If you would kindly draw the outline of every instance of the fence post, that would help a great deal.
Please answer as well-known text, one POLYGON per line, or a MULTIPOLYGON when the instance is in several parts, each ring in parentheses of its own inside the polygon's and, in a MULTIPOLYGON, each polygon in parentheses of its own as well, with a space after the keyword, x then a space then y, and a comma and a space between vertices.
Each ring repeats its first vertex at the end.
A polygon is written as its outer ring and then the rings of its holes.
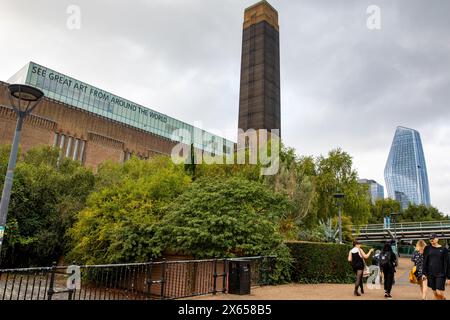
POLYGON ((226 283, 227 281, 227 261, 229 261, 225 258, 224 260, 223 258, 223 282, 222 293, 226 293, 227 291, 226 283))
POLYGON ((163 259, 162 267, 161 280, 161 285, 160 298, 161 300, 164 299, 164 294, 165 282, 166 264, 166 259, 163 259))
POLYGON ((151 287, 153 283, 152 278, 152 273, 153 261, 154 260, 150 259, 150 264, 151 265, 147 266, 147 291, 148 289, 147 295, 147 297, 150 301, 151 299, 151 287))
POLYGON ((214 266, 213 283, 213 295, 216 295, 217 291, 217 259, 214 259, 214 266))
POLYGON ((276 257, 272 256, 268 258, 269 260, 269 264, 267 276, 266 281, 266 285, 269 285, 270 283, 270 274, 274 271, 276 262, 276 257))
MULTIPOLYGON (((69 288, 68 297, 69 302, 70 300, 74 300, 76 292, 76 288, 74 289, 71 288, 70 290, 69 288)), ((74 266, 76 265, 76 261, 72 261, 72 265, 74 266)), ((77 272, 74 270, 73 269, 71 275, 75 274, 77 272)), ((75 281, 77 280, 72 280, 75 281)))
POLYGON ((70 289, 72 290, 69 290, 68 294, 68 298, 69 302, 71 300, 73 300, 73 298, 74 290, 70 289))
POLYGON ((49 283, 48 296, 48 300, 52 300, 52 297, 55 292, 54 289, 55 276, 56 270, 56 262, 53 262, 51 269, 50 284, 49 283))
POLYGON ((262 286, 264 285, 265 281, 264 282, 265 276, 265 271, 266 269, 264 267, 264 258, 262 255, 260 258, 259 275, 259 285, 262 286))

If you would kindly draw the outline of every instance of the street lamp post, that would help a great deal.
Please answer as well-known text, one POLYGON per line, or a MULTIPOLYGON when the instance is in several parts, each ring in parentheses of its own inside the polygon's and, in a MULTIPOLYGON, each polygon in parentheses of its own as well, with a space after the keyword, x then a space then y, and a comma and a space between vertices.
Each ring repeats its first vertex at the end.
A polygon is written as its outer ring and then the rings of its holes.
POLYGON ((394 241, 396 250, 398 255, 399 255, 399 249, 397 243, 397 233, 396 229, 397 221, 397 217, 398 213, 396 212, 391 212, 390 214, 394 224, 394 241))
POLYGON ((1 252, 3 239, 7 218, 8 209, 13 182, 13 176, 17 158, 21 132, 24 120, 29 113, 36 107, 43 97, 44 93, 38 89, 27 85, 16 84, 12 84, 8 86, 10 101, 13 108, 17 115, 17 119, 16 128, 13 140, 9 161, 4 183, 0 205, 0 260, 1 258, 1 252))
POLYGON ((345 196, 345 194, 341 193, 339 191, 332 196, 337 200, 338 212, 339 212, 338 215, 339 233, 339 243, 341 244, 343 243, 342 230, 342 215, 341 208, 343 204, 343 199, 345 196))

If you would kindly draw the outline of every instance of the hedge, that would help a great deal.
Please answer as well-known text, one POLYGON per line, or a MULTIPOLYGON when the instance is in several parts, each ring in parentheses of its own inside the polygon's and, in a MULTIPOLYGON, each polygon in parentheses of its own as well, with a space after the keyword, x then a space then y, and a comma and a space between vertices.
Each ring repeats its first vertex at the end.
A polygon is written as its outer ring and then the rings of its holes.
MULTIPOLYGON (((292 259, 291 280, 294 282, 310 284, 313 283, 350 283, 354 282, 354 274, 350 265, 347 260, 349 251, 353 247, 344 244, 301 242, 287 242, 286 244, 290 251, 292 259)), ((363 251, 367 252, 366 247, 363 251)))

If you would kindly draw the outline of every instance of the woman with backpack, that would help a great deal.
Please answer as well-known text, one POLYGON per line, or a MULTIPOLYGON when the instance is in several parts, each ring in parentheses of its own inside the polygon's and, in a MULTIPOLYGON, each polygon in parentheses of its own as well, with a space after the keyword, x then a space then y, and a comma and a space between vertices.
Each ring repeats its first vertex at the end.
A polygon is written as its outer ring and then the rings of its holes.
POLYGON ((385 298, 392 299, 391 292, 394 281, 394 276, 396 271, 395 268, 397 265, 397 258, 395 254, 392 249, 391 243, 386 243, 384 246, 379 258, 380 262, 380 268, 382 269, 384 276, 384 282, 385 298))
POLYGON ((360 243, 356 239, 353 243, 353 248, 349 252, 348 256, 348 260, 351 264, 355 275, 355 283, 354 296, 360 296, 364 294, 363 281, 363 277, 364 273, 365 265, 364 259, 368 259, 373 251, 372 249, 366 254, 362 248, 360 243), (359 287, 361 290, 361 294, 358 291, 359 287))
POLYGON ((414 265, 416 269, 414 273, 415 278, 416 277, 417 281, 420 286, 423 301, 424 300, 426 300, 427 296, 427 279, 423 277, 424 257, 424 253, 426 246, 427 246, 425 241, 423 240, 419 240, 416 245, 416 249, 413 255, 411 260, 414 262, 414 265))

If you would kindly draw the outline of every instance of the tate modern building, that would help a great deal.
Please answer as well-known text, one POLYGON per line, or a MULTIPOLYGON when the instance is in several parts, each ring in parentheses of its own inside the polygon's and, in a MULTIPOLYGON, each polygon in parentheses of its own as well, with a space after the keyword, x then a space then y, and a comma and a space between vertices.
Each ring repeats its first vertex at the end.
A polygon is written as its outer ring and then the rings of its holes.
MULTIPOLYGON (((234 142, 167 115, 155 109, 140 105, 107 91, 34 62, 29 62, 6 82, 0 81, 0 144, 10 144, 14 135, 17 117, 10 103, 8 88, 8 84, 23 84, 39 88, 46 95, 42 101, 25 120, 21 143, 22 152, 39 145, 49 145, 60 149, 61 156, 78 161, 88 167, 96 168, 105 161, 123 162, 134 156, 145 160, 159 154, 170 155, 174 147, 181 143, 197 150, 207 152, 212 155, 232 155, 237 147, 234 142)), ((239 127, 245 131, 249 129, 280 130, 280 68, 278 12, 266 1, 261 1, 245 9, 243 29, 241 79, 239 106, 239 127)))
POLYGON ((9 83, 25 84, 41 89, 45 94, 45 98, 25 121, 21 144, 24 151, 38 145, 50 145, 60 149, 61 157, 66 157, 80 162, 88 167, 96 168, 105 161, 123 162, 134 156, 144 160, 160 154, 169 156, 173 148, 180 143, 192 146, 196 149, 214 154, 231 154, 234 150, 234 142, 213 134, 150 108, 138 104, 34 62, 30 62, 9 79, 8 83, 0 82, 0 144, 10 144, 14 133, 16 120, 16 115, 10 105, 7 88, 9 83))

